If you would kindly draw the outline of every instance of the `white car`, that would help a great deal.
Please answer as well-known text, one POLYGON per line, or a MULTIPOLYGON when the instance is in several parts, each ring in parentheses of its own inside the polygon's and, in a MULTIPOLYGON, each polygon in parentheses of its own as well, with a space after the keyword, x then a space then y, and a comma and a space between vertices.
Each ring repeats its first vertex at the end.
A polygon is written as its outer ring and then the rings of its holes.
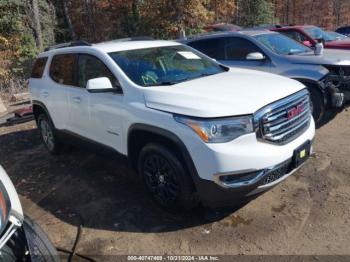
POLYGON ((233 205, 255 196, 279 183, 295 171, 310 155, 315 128, 310 112, 308 91, 299 82, 279 76, 250 70, 227 68, 192 48, 171 41, 144 41, 121 40, 91 45, 85 42, 75 42, 53 47, 38 56, 29 83, 35 117, 47 149, 52 153, 58 153, 62 144, 69 141, 91 146, 105 152, 116 152, 126 157, 142 177, 149 191, 161 206, 173 208, 192 206, 200 201, 207 206, 233 205))
POLYGON ((0 261, 12 261, 55 262, 60 260, 56 250, 47 236, 37 224, 28 217, 24 215, 18 195, 9 177, 0 164, 0 261))

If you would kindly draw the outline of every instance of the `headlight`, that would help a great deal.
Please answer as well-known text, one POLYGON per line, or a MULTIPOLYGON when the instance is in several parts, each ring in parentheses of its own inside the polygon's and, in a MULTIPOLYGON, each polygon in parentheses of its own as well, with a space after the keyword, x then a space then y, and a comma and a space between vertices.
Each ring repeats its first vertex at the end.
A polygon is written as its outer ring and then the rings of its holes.
POLYGON ((2 232, 6 227, 8 221, 9 213, 11 209, 11 204, 6 190, 3 184, 0 181, 0 234, 2 234, 2 232))
POLYGON ((206 119, 194 118, 176 115, 174 115, 174 119, 179 122, 188 126, 194 130, 202 140, 207 143, 223 143, 231 141, 245 134, 252 133, 253 129, 252 116, 232 117, 227 118, 211 119, 206 119))

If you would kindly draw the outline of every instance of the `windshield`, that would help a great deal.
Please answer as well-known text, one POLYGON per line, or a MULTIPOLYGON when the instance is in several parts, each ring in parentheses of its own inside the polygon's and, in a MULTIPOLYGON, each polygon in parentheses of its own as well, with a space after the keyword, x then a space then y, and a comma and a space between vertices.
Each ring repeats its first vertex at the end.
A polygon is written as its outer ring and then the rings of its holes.
POLYGON ((342 40, 348 38, 347 36, 340 34, 336 32, 331 31, 327 31, 327 35, 328 34, 335 37, 337 40, 342 40))
POLYGON ((336 37, 331 35, 324 31, 320 28, 316 27, 306 27, 305 26, 304 31, 308 34, 315 40, 322 39, 327 42, 337 40, 337 38, 336 37))
POLYGON ((311 49, 303 45, 288 37, 281 34, 274 33, 272 34, 264 34, 253 36, 257 40, 272 51, 280 55, 290 55, 304 53, 313 51, 311 49))
POLYGON ((224 67, 221 66, 211 59, 204 56, 198 52, 186 46, 180 45, 171 46, 141 49, 124 51, 111 53, 109 54, 131 80, 138 85, 143 86, 172 85, 181 82, 226 71, 224 67))

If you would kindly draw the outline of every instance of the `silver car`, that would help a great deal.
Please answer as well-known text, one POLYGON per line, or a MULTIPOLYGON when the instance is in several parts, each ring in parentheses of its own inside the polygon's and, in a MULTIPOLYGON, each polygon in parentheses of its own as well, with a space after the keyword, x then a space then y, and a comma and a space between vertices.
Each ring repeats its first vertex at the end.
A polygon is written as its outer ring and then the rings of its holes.
POLYGON ((0 261, 21 261, 44 262, 58 262, 60 259, 54 246, 47 236, 40 227, 40 226, 28 217, 24 215, 19 197, 13 184, 3 168, 0 166, 0 261))
POLYGON ((318 53, 311 49, 281 34, 269 31, 262 30, 260 31, 251 31, 229 32, 200 35, 179 41, 192 47, 217 60, 223 64, 230 67, 240 67, 264 71, 281 75, 297 80, 303 83, 310 90, 313 109, 313 115, 317 124, 321 121, 327 108, 341 108, 346 100, 350 101, 350 52, 342 50, 324 50, 318 53))

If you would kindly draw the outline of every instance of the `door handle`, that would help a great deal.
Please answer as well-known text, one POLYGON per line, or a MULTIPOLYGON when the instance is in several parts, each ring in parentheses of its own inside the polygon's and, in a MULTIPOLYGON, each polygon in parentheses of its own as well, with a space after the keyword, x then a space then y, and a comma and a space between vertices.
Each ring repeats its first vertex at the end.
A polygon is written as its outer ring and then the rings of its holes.
POLYGON ((82 99, 79 97, 73 97, 73 101, 76 103, 81 103, 82 99))
POLYGON ((45 91, 42 91, 41 94, 44 98, 47 98, 49 96, 49 92, 45 91))

